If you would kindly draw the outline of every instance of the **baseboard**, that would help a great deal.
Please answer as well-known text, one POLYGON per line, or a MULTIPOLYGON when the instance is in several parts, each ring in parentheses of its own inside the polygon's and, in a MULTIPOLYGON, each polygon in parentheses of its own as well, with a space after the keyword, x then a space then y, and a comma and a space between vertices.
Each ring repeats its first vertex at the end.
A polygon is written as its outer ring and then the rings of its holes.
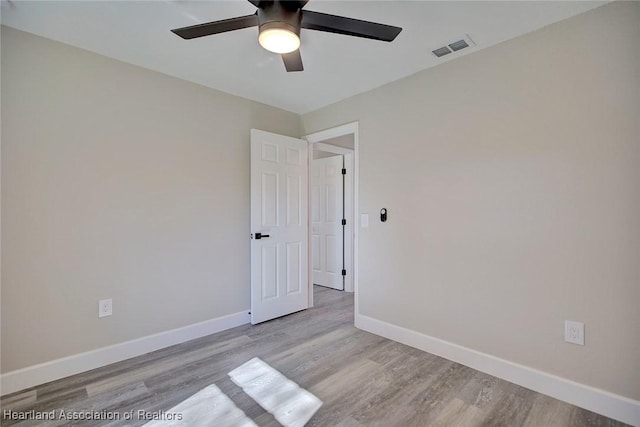
POLYGON ((640 426, 640 401, 635 400, 582 384, 519 364, 483 353, 449 342, 398 326, 363 315, 356 314, 355 327, 436 355, 519 385, 591 411, 623 422, 635 426, 640 426))
POLYGON ((0 395, 4 395, 35 386, 117 362, 208 335, 248 323, 250 319, 249 310, 205 321, 121 343, 78 354, 32 366, 2 374, 0 378, 0 395))

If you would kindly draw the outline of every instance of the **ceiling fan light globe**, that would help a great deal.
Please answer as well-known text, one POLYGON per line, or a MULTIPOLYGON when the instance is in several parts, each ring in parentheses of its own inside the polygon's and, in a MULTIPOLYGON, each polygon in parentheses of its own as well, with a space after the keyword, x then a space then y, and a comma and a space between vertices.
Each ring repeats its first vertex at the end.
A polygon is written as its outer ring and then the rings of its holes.
POLYGON ((278 28, 271 28, 260 31, 259 38, 259 44, 268 51, 281 54, 293 52, 299 48, 300 44, 300 39, 295 33, 286 29, 278 28))

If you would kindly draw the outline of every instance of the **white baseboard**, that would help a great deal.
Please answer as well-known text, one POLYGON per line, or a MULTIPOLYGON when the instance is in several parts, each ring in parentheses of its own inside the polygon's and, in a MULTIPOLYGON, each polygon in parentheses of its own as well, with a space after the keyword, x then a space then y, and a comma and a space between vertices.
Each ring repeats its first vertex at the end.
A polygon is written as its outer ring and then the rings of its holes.
POLYGON ((635 400, 582 384, 519 364, 483 353, 449 342, 398 326, 363 315, 356 314, 354 325, 358 328, 436 355, 519 385, 591 411, 635 426, 640 426, 640 401, 635 400))
POLYGON ((0 395, 4 395, 100 367, 141 355, 163 348, 178 344, 248 323, 250 319, 249 310, 236 313, 205 321, 109 346, 9 372, 0 376, 0 395))

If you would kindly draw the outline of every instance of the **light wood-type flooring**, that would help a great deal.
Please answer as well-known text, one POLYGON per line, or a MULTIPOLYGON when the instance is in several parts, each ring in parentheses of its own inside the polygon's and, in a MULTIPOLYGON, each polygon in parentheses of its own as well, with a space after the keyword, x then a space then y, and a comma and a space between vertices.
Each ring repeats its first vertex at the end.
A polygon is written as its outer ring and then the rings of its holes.
POLYGON ((135 420, 114 422, 78 421, 21 421, 6 419, 4 411, 106 411, 122 413, 134 410, 166 411, 213 383, 258 426, 278 426, 278 422, 230 380, 228 373, 256 356, 322 400, 323 404, 307 424, 311 426, 560 426, 619 426, 623 424, 447 360, 357 329, 353 325, 353 294, 315 286, 315 308, 254 326, 246 325, 2 397, 2 426, 53 425, 143 425, 145 421, 135 420))

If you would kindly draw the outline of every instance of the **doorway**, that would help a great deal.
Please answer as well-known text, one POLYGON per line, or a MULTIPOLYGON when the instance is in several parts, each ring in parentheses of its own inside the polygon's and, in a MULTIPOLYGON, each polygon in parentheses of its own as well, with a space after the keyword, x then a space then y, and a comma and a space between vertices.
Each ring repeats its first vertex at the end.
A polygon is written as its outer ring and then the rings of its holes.
POLYGON ((346 192, 346 171, 344 155, 327 151, 317 146, 312 149, 313 159, 310 166, 310 217, 311 235, 309 240, 312 257, 309 266, 312 270, 312 284, 332 288, 338 290, 345 290, 346 267, 345 262, 345 243, 347 218, 345 206, 345 199, 351 195, 346 192))
POLYGON ((359 314, 358 289, 359 266, 358 261, 358 222, 359 197, 358 122, 353 122, 345 125, 308 135, 303 140, 252 129, 251 138, 251 321, 255 324, 314 306, 312 269, 308 268, 312 255, 309 241, 311 234, 309 205, 310 194, 308 166, 313 160, 313 148, 342 156, 346 175, 345 184, 344 214, 342 218, 346 220, 344 231, 344 291, 355 293, 354 304, 355 314, 359 314))
MULTIPOLYGON (((358 123, 354 122, 345 125, 308 135, 304 137, 309 143, 309 164, 313 165, 314 160, 334 158, 335 162, 342 161, 344 173, 344 183, 343 214, 340 220, 345 219, 343 239, 328 239, 337 240, 338 244, 342 243, 342 259, 338 259, 343 286, 339 288, 347 292, 357 292, 358 265, 357 260, 357 252, 358 230, 356 223, 358 208, 358 123)), ((319 245, 313 245, 314 234, 318 237, 318 233, 314 233, 313 226, 313 212, 310 211, 309 232, 309 261, 309 282, 311 287, 314 282, 314 261, 317 265, 320 259, 317 252, 319 245)), ((310 176, 310 195, 309 206, 311 211, 314 204, 313 195, 314 177, 313 172, 310 176)), ((309 292, 310 300, 310 306, 313 306, 313 292, 309 292)), ((355 299, 356 311, 358 306, 357 295, 355 299)))

